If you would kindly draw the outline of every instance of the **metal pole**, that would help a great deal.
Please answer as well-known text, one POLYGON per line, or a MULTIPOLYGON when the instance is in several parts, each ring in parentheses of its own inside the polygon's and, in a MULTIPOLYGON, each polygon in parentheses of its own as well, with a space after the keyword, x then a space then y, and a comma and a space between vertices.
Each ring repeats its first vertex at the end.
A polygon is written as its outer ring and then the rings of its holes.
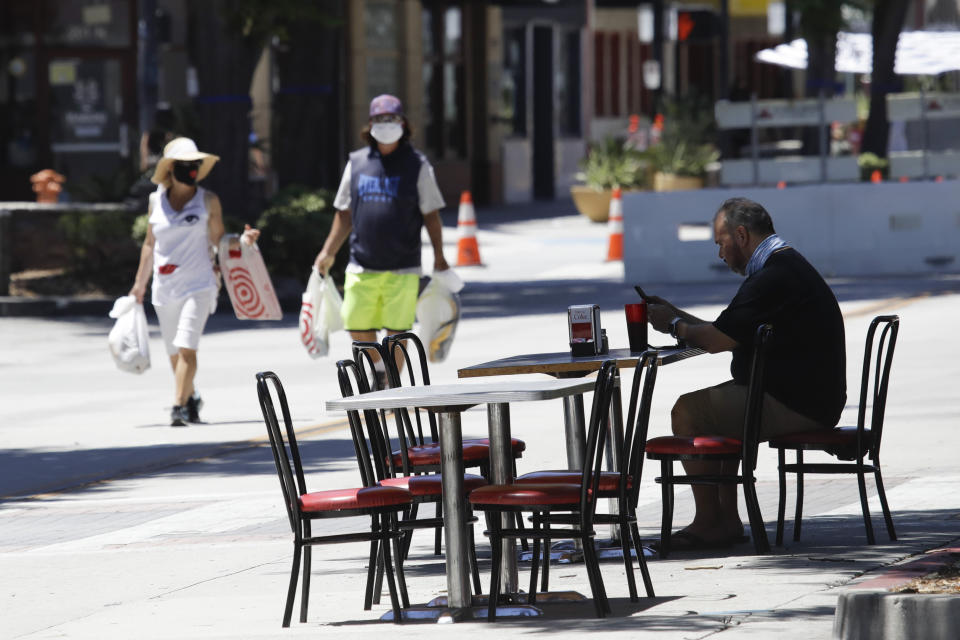
POLYGON ((757 96, 756 92, 751 92, 751 155, 753 175, 753 186, 759 185, 759 168, 758 145, 757 107, 757 96))
POLYGON ((922 163, 923 163, 923 180, 929 179, 929 160, 928 156, 929 140, 929 122, 927 114, 927 105, 923 85, 921 81, 920 88, 920 107, 923 136, 922 163))
POLYGON ((580 393, 575 395, 563 398, 566 447, 568 470, 581 470, 584 463, 586 441, 583 397, 580 393))
POLYGON ((441 456, 441 474, 444 523, 448 603, 449 608, 460 609, 472 606, 471 598, 466 526, 465 518, 464 475, 462 456, 462 441, 461 418, 459 411, 453 410, 439 413, 441 456))
POLYGON ((819 144, 821 183, 827 182, 827 147, 828 141, 826 133, 825 102, 824 90, 821 86, 818 93, 819 128, 818 132, 819 144))
MULTIPOLYGON (((490 470, 493 484, 507 484, 513 480, 511 436, 509 407, 507 403, 488 404, 488 433, 490 441, 490 470)), ((501 583, 501 593, 508 594, 517 593, 518 575, 515 539, 503 539, 502 544, 502 558, 500 575, 501 583)), ((512 514, 501 513, 501 525, 505 528, 512 528, 514 524, 512 514)))

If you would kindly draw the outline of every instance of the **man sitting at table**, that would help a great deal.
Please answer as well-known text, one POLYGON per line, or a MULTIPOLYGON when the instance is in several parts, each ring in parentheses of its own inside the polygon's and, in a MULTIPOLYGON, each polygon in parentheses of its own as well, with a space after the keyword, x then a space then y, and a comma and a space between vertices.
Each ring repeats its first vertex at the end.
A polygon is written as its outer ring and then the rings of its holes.
MULTIPOLYGON (((805 258, 776 235, 770 215, 762 205, 745 198, 731 198, 724 202, 713 219, 715 243, 719 246, 719 257, 736 273, 747 276, 734 298, 714 322, 707 322, 683 311, 661 298, 650 296, 648 314, 652 327, 711 353, 732 350, 731 381, 680 396, 671 412, 672 431, 677 436, 715 435, 741 439, 753 338, 759 324, 771 323, 774 330, 768 357, 760 434, 762 441, 792 432, 831 428, 837 423, 846 400, 844 321, 832 290, 805 258)), ((692 524, 671 536, 672 549, 719 548, 746 540, 737 506, 737 484, 692 485, 696 509, 692 524)), ((738 462, 683 461, 687 474, 736 475, 738 462)))

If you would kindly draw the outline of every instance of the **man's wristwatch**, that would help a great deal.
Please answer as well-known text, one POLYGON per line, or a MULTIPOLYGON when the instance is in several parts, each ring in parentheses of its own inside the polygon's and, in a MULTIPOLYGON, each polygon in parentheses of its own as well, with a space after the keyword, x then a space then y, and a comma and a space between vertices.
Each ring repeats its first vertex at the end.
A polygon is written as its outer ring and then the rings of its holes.
POLYGON ((678 316, 671 321, 669 325, 669 335, 675 339, 679 340, 678 331, 678 326, 682 319, 682 318, 678 316))

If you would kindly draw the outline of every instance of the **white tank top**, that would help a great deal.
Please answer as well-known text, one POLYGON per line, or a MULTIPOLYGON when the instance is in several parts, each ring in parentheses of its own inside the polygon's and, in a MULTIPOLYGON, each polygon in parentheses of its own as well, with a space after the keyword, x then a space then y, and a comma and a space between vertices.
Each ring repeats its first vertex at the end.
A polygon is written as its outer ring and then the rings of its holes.
POLYGON ((205 290, 216 292, 217 287, 209 250, 208 213, 205 200, 205 190, 199 186, 194 196, 178 211, 174 210, 169 201, 165 187, 161 186, 149 196, 150 208, 149 222, 155 238, 152 301, 155 306, 176 302, 190 295, 205 290))

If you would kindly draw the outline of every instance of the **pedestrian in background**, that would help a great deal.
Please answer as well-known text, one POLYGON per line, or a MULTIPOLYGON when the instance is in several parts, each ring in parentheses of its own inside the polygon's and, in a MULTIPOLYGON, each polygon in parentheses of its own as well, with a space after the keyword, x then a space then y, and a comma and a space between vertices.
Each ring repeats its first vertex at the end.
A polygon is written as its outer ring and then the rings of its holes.
POLYGON ((381 328, 391 335, 410 330, 414 322, 421 265, 421 227, 426 227, 434 255, 434 272, 449 269, 443 253, 441 220, 438 211, 445 205, 432 168, 424 155, 410 143, 411 129, 400 100, 392 95, 381 95, 370 101, 369 121, 362 133, 368 145, 350 153, 334 203, 337 212, 330 231, 314 264, 324 275, 333 263, 337 252, 348 236, 350 240, 350 260, 346 272, 342 313, 345 327, 354 341, 375 341, 381 328))
MULTIPOLYGON (((215 311, 218 291, 211 248, 216 249, 224 233, 221 205, 217 195, 197 185, 219 160, 217 156, 199 151, 193 140, 181 137, 167 143, 151 179, 158 187, 149 197, 147 234, 142 247, 138 270, 130 294, 142 303, 148 283, 153 276, 152 303, 157 315, 162 336, 175 376, 174 401, 170 417, 172 427, 198 422, 202 401, 194 386, 199 341, 209 315, 215 311)), ((260 232, 246 225, 243 242, 253 243, 260 232)))

